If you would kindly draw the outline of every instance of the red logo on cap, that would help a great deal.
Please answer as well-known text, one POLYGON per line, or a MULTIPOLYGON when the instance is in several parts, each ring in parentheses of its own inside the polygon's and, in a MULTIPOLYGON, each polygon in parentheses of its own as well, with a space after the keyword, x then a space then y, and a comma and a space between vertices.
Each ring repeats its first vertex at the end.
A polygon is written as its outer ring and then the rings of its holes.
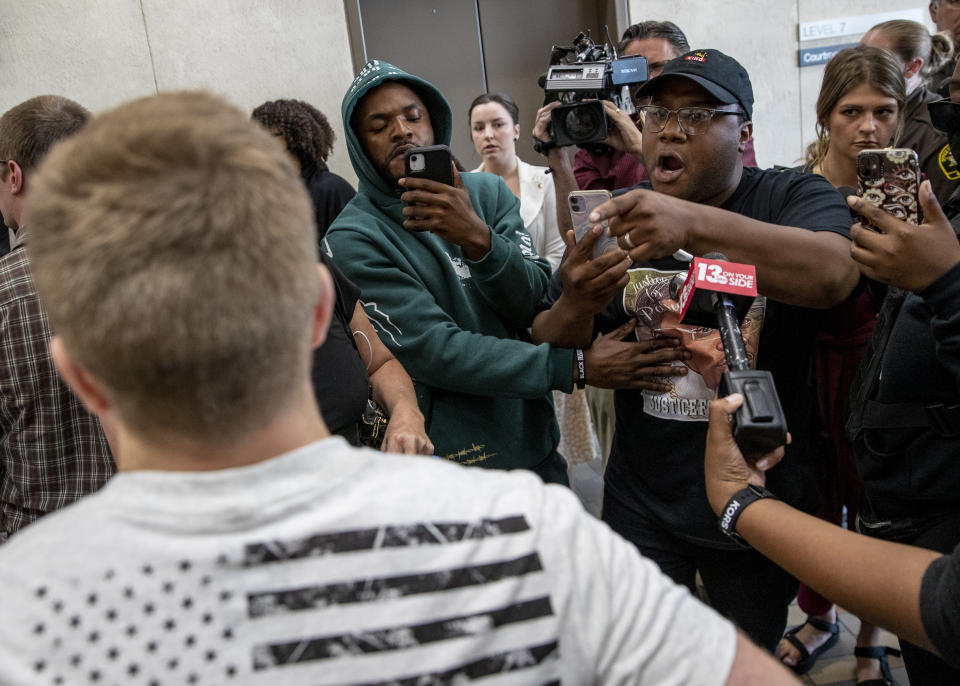
POLYGON ((706 61, 707 53, 700 51, 694 53, 686 56, 684 59, 688 61, 704 62, 706 61))

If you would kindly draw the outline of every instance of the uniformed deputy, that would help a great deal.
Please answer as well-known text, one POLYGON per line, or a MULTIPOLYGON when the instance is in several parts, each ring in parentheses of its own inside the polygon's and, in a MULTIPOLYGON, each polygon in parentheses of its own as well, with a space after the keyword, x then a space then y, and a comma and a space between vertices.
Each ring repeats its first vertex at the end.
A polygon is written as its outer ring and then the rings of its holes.
POLYGON ((903 131, 897 147, 911 148, 918 153, 921 170, 930 181, 939 201, 944 203, 960 185, 960 170, 950 148, 946 135, 933 127, 927 105, 941 99, 940 95, 928 89, 925 81, 926 75, 936 71, 951 58, 953 48, 948 38, 939 34, 932 36, 922 24, 906 20, 892 20, 873 26, 861 40, 861 44, 884 48, 895 54, 903 69, 908 98, 906 103, 903 131))

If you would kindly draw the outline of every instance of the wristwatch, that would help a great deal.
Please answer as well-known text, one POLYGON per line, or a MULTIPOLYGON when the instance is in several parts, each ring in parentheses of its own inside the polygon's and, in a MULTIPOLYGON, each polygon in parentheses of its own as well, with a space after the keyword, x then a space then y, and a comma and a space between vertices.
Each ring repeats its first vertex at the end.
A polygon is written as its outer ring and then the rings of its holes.
POLYGON ((764 487, 749 484, 747 487, 734 494, 723 508, 718 522, 720 530, 735 542, 743 547, 751 547, 736 531, 736 524, 744 509, 754 502, 764 498, 770 498, 777 499, 775 495, 764 487))

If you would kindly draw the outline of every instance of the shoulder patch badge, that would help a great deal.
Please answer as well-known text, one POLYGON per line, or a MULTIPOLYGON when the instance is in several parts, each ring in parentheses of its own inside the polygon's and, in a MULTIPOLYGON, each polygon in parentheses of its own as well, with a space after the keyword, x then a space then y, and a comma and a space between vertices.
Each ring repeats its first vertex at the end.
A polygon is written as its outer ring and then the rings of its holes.
POLYGON ((950 144, 945 144, 938 154, 938 164, 945 177, 949 180, 954 181, 960 179, 960 170, 950 148, 950 144))

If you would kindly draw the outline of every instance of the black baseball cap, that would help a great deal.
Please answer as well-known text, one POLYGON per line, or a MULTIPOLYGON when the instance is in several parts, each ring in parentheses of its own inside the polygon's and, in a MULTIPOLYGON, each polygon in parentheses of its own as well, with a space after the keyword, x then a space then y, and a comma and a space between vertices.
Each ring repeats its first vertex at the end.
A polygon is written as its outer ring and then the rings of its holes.
POLYGON ((754 102, 753 92, 749 76, 743 66, 734 59, 715 49, 707 49, 688 52, 666 63, 658 76, 646 82, 637 92, 637 97, 649 95, 666 79, 672 77, 682 77, 690 79, 700 85, 723 104, 737 103, 742 107, 748 118, 752 118, 752 109, 754 102))

